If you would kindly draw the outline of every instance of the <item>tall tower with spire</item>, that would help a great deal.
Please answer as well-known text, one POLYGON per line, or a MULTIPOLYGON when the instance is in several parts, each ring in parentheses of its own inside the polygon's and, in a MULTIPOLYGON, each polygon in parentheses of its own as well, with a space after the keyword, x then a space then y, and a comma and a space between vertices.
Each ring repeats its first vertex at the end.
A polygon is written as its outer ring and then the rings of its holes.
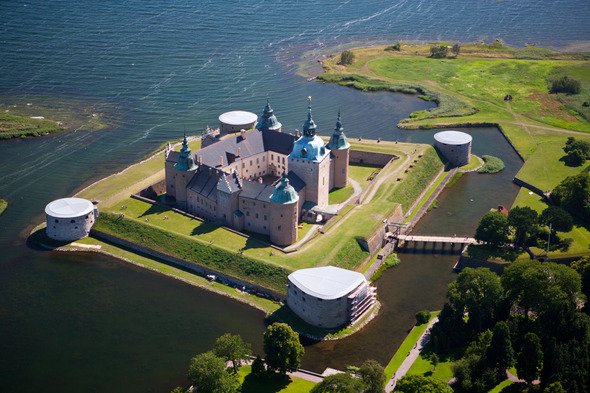
POLYGON ((172 151, 168 151, 166 155, 165 175, 166 177, 166 191, 167 195, 175 198, 178 205, 182 208, 186 208, 187 199, 186 188, 198 167, 195 162, 185 134, 183 140, 182 147, 179 153, 172 151))
POLYGON ((333 156, 332 167, 332 171, 333 187, 338 188, 345 188, 348 184, 349 158, 350 143, 349 144, 345 135, 344 136, 341 120, 341 115, 339 110, 335 129, 326 147, 330 150, 333 156))
POLYGON ((325 208, 328 204, 328 196, 330 188, 330 150, 325 147, 324 143, 320 137, 316 135, 317 129, 315 122, 313 121, 311 107, 311 97, 309 97, 308 112, 307 119, 303 125, 303 136, 294 143, 292 153, 288 156, 289 160, 288 168, 304 181, 306 185, 305 200, 314 203, 320 208, 325 208))
POLYGON ((297 241, 299 202, 299 197, 294 188, 290 185, 286 173, 283 173, 280 183, 276 187, 273 193, 270 197, 270 238, 272 243, 282 246, 293 244, 297 241))

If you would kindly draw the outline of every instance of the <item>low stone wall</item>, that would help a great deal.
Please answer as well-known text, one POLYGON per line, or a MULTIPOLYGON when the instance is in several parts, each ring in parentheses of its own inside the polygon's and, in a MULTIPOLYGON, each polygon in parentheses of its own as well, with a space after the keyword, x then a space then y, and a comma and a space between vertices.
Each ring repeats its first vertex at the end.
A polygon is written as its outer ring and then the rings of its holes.
POLYGON ((279 293, 271 290, 223 273, 221 273, 198 264, 181 259, 153 250, 149 248, 103 232, 92 228, 91 234, 97 238, 122 246, 165 261, 171 264, 188 269, 202 276, 215 275, 218 281, 226 285, 233 286, 240 288, 244 287, 251 291, 256 291, 264 294, 268 294, 271 298, 278 300, 285 300, 285 295, 279 293))
MULTIPOLYGON (((386 231, 385 225, 381 225, 366 239, 358 240, 360 246, 366 251, 370 251, 370 259, 384 246, 386 231)), ((403 218, 403 214, 402 210, 401 205, 397 205, 393 212, 387 217, 387 221, 392 222, 400 222, 403 218)))
POLYGON ((156 201, 158 195, 160 195, 166 192, 166 186, 165 179, 163 179, 159 181, 140 191, 136 194, 138 195, 145 198, 156 201))
POLYGON ((524 187, 544 198, 548 198, 546 192, 535 186, 516 177, 512 181, 519 186, 524 187))
POLYGON ((349 152, 349 162, 353 163, 375 165, 385 166, 391 161, 395 159, 399 159, 399 157, 395 155, 391 154, 382 153, 366 151, 356 150, 351 149, 349 152))

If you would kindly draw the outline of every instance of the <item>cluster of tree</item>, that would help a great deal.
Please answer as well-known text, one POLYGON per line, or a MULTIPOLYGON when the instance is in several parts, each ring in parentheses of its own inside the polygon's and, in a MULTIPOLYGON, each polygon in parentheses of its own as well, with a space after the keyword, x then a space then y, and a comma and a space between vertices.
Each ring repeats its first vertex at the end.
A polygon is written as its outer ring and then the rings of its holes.
POLYGON ((396 43, 396 44, 389 46, 388 46, 383 50, 388 51, 401 51, 401 43, 396 43))
POLYGON ((563 149, 566 155, 563 159, 567 165, 572 166, 579 166, 585 163, 586 159, 590 159, 590 142, 585 141, 581 140, 577 140, 573 137, 569 137, 563 149))
MULTIPOLYGON (((447 296, 448 300, 439 316, 439 321, 432 329, 432 341, 435 352, 440 354, 466 347, 463 357, 452 366, 456 381, 452 388, 457 392, 487 392, 506 376, 506 369, 515 365, 518 377, 529 383, 540 378, 541 389, 579 393, 590 390, 590 318, 577 307, 584 299, 581 275, 574 269, 562 264, 527 261, 512 263, 500 277, 486 268, 471 269, 467 268, 462 271, 455 282, 450 284, 447 296)), ((584 284, 590 287, 590 257, 577 263, 586 276, 584 284)))
POLYGON ((579 94, 581 90, 581 81, 571 78, 567 76, 564 76, 560 78, 553 81, 551 87, 550 92, 553 93, 579 94))
MULTIPOLYGON (((213 350, 200 354, 191 359, 188 372, 188 378, 197 393, 233 393, 238 391, 239 385, 236 375, 243 360, 249 359, 251 352, 251 345, 244 342, 240 336, 227 333, 216 340, 213 350), (231 362, 231 367, 226 367, 227 362, 231 362)), ((262 378, 269 372, 277 372, 281 374, 296 371, 300 366, 300 360, 304 353, 304 349, 299 340, 299 335, 286 324, 282 323, 275 323, 270 325, 264 334, 263 348, 266 354, 265 363, 258 355, 252 364, 252 374, 256 377, 262 378)), ((172 393, 183 393, 187 391, 183 388, 178 386, 172 393)))
POLYGON ((540 214, 528 207, 515 207, 506 215, 497 211, 491 211, 484 214, 476 230, 475 239, 486 242, 496 247, 512 242, 515 249, 522 246, 544 246, 548 240, 560 247, 569 247, 571 240, 558 238, 557 231, 568 232, 573 229, 573 218, 567 211, 558 206, 549 206, 540 214), (550 227, 550 234, 545 227, 550 227))
POLYGON ((559 185, 555 187, 551 194, 551 199, 563 208, 585 220, 590 220, 590 173, 584 172, 577 175, 569 176, 560 183, 559 185))
MULTIPOLYGON (((435 58, 445 58, 448 56, 449 52, 449 47, 445 45, 436 45, 430 47, 430 57, 435 58)), ((452 52, 456 58, 459 54, 461 49, 461 46, 457 43, 450 47, 451 54, 452 52)))
POLYGON ((352 51, 348 50, 346 50, 341 53, 340 60, 338 64, 345 65, 350 65, 354 63, 355 59, 355 55, 352 51))
POLYGON ((315 386, 309 393, 385 393, 384 387, 386 378, 383 367, 376 360, 366 360, 360 368, 354 367, 350 367, 354 372, 340 373, 326 377, 323 381, 315 386))

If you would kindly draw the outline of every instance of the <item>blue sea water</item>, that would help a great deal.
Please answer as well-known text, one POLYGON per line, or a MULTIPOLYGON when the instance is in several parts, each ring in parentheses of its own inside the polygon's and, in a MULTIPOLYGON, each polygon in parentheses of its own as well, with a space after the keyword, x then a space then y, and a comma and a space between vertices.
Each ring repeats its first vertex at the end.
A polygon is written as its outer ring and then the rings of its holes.
MULTIPOLYGON (((162 391, 180 382, 190 355, 209 349, 216 334, 241 321, 236 330, 260 349, 261 315, 238 305, 118 263, 103 256, 65 256, 26 248, 23 237, 31 226, 43 220, 43 208, 48 201, 75 193, 81 186, 120 169, 169 140, 179 138, 183 132, 199 133, 208 125, 216 126, 218 114, 230 110, 247 110, 260 114, 268 96, 286 132, 301 127, 306 115, 307 97, 312 95, 313 113, 321 135, 329 134, 341 109, 346 134, 353 137, 430 141, 431 133, 403 132, 394 126, 411 111, 431 105, 408 95, 368 94, 308 81, 297 72, 300 62, 317 71, 318 59, 344 48, 403 40, 464 42, 501 40, 514 47, 529 44, 558 48, 587 47, 590 36, 590 3, 578 1, 449 0, 395 1, 249 1, 129 0, 125 1, 47 0, 22 1, 4 0, 0 2, 0 105, 79 100, 90 106, 92 112, 110 119, 110 127, 100 131, 77 130, 41 138, 0 142, 0 196, 11 204, 0 221, 0 391, 32 391, 41 388, 51 391, 162 391)), ((308 348, 308 364, 318 367, 354 351, 354 361, 374 355, 383 359, 393 352, 378 352, 379 342, 359 341, 308 348)), ((412 308, 393 309, 411 317, 412 308)))

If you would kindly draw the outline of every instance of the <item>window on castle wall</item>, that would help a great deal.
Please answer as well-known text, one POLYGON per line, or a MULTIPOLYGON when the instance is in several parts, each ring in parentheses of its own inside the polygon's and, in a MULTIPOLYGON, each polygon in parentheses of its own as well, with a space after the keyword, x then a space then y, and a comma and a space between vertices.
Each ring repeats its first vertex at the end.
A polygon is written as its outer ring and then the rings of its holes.
POLYGON ((254 165, 253 164, 253 162, 251 159, 250 161, 250 166, 254 165))
POLYGON ((257 212, 255 216, 257 220, 259 218, 259 214, 257 212))
POLYGON ((59 219, 58 221, 56 218, 55 223, 59 223, 59 219))
POLYGON ((75 223, 75 220, 73 219, 69 222, 74 223, 75 223))
POLYGON ((251 225, 251 223, 249 221, 248 224, 249 228, 251 225))
POLYGON ((246 212, 246 215, 249 216, 250 215, 249 212, 246 212))
POLYGON ((265 214, 264 216, 264 220, 266 221, 267 220, 267 216, 265 214))
POLYGON ((264 226, 263 229, 266 230, 266 226, 264 226))
POLYGON ((256 163, 259 164, 259 158, 256 158, 256 163))
POLYGON ((272 153, 271 156, 271 161, 274 160, 274 157, 272 153))
POLYGON ((279 224, 278 228, 279 232, 281 230, 281 226, 279 224))
POLYGON ((265 162, 265 158, 263 155, 262 160, 264 162, 265 162))

